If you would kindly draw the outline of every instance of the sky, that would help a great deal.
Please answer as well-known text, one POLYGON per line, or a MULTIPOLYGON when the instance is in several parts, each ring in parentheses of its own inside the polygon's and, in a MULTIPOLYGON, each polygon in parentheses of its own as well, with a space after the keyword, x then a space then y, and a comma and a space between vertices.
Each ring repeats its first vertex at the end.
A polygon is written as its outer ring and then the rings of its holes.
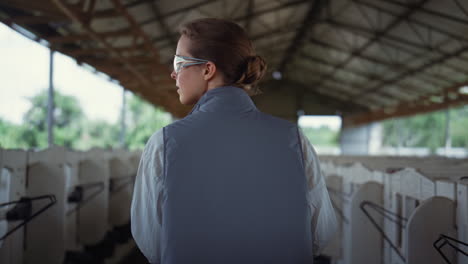
MULTIPOLYGON (((23 36, 0 22, 0 117, 19 125, 22 121, 22 116, 30 106, 28 98, 49 87, 49 62, 50 53, 48 48, 23 36)), ((85 68, 78 66, 74 60, 55 51, 54 60, 54 89, 66 95, 73 95, 78 99, 83 110, 88 118, 94 120, 105 120, 112 123, 118 121, 121 106, 123 89, 117 84, 109 81, 108 77, 98 75, 85 68)))
POLYGON ((300 127, 308 127, 319 128, 322 126, 327 126, 331 129, 335 131, 336 131, 340 130, 341 126, 341 118, 338 116, 308 116, 304 115, 299 118, 298 122, 300 127))
MULTIPOLYGON (((28 98, 49 87, 49 63, 50 52, 48 48, 21 35, 0 22, 0 117, 16 124, 22 124, 22 117, 30 106, 28 98)), ((123 90, 121 86, 111 81, 103 74, 96 74, 76 64, 75 60, 58 52, 54 52, 54 89, 66 95, 72 95, 78 99, 83 110, 88 118, 92 120, 104 120, 111 123, 117 122, 122 104, 122 96, 123 90)), ((299 120, 299 125, 305 127, 319 127, 323 125, 328 126, 334 130, 339 130, 341 123, 341 118, 334 116, 302 116, 299 120)))

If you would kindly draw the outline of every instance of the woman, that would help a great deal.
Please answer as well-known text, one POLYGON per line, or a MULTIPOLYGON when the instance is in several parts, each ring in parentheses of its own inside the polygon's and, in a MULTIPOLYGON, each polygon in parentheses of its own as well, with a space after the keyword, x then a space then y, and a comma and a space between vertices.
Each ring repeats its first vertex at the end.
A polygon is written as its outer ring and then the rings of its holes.
POLYGON ((131 214, 133 236, 139 248, 151 263, 312 263, 313 256, 318 254, 335 230, 336 220, 314 150, 297 125, 261 112, 257 109, 247 93, 254 94, 260 92, 255 86, 265 73, 267 63, 260 57, 255 55, 252 45, 244 30, 235 23, 218 19, 200 19, 185 24, 181 29, 171 77, 176 81, 180 102, 186 105, 195 104, 189 115, 159 130, 149 139, 142 156, 135 184, 131 214))

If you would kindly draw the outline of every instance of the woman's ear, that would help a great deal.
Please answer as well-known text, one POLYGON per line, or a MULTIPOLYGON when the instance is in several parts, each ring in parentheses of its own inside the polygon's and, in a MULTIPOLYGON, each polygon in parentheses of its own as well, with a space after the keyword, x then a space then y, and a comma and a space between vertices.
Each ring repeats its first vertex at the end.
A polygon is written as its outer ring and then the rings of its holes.
POLYGON ((214 78, 215 74, 217 71, 216 65, 210 61, 205 64, 206 65, 204 71, 204 80, 207 81, 208 81, 214 78))

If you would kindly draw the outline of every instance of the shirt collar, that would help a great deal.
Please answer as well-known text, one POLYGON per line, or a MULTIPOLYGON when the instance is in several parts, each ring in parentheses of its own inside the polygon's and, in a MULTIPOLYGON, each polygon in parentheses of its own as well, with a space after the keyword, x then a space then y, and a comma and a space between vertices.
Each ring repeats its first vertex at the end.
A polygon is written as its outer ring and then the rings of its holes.
POLYGON ((249 95, 241 88, 233 86, 221 86, 208 91, 204 94, 202 96, 191 110, 190 114, 200 111, 201 112, 221 112, 240 113, 250 111, 256 109, 256 107, 249 95))

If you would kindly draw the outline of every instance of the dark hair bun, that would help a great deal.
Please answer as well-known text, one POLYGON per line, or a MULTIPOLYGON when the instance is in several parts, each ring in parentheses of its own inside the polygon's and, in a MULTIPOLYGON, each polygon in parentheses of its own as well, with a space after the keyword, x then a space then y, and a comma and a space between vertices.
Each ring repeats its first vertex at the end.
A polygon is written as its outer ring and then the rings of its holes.
POLYGON ((265 61, 261 56, 256 55, 247 57, 243 66, 243 72, 240 78, 235 84, 246 88, 254 88, 258 82, 262 79, 267 69, 267 65, 265 61))
POLYGON ((236 23, 228 20, 213 18, 203 18, 191 21, 182 26, 179 30, 180 34, 187 37, 191 40, 188 52, 192 57, 199 58, 211 61, 216 65, 217 70, 223 74, 223 84, 236 86, 244 89, 250 95, 261 93, 256 86, 258 81, 264 76, 267 66, 265 60, 259 56, 254 55, 256 53, 251 41, 242 27, 236 23))

